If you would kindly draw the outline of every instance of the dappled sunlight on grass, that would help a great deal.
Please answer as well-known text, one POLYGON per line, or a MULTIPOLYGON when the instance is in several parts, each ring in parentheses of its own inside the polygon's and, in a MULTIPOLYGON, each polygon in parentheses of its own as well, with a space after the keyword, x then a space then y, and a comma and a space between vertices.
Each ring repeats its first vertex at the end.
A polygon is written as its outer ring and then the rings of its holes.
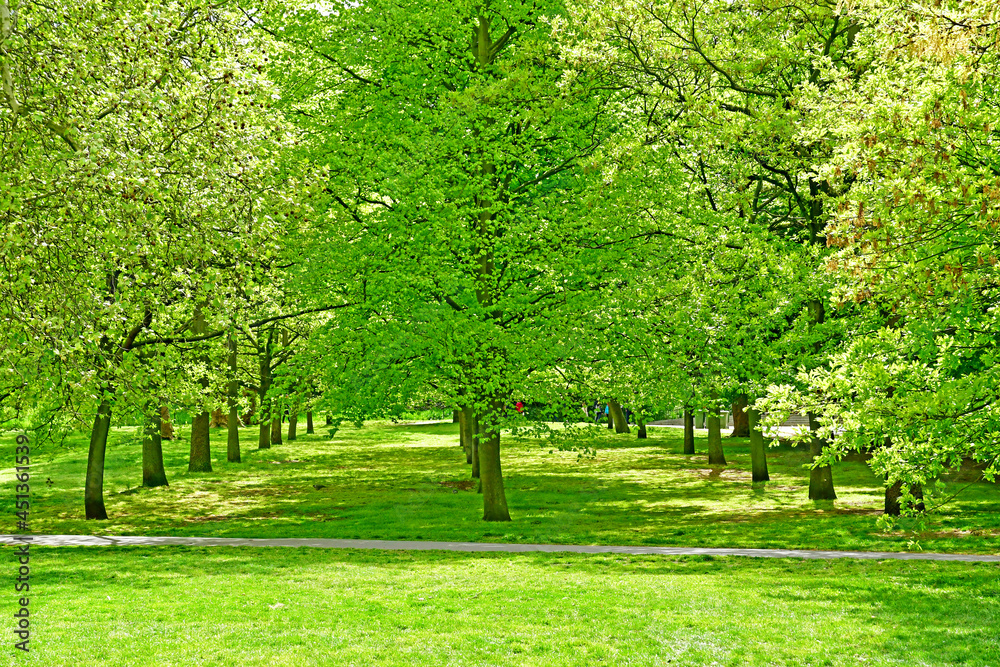
MULTIPOLYGON (((110 521, 86 522, 81 515, 87 439, 80 435, 63 446, 36 445, 34 458, 32 531, 42 533, 73 533, 362 538, 615 544, 901 550, 912 548, 913 534, 879 532, 874 521, 882 507, 882 486, 862 462, 844 461, 834 467, 837 501, 808 501, 807 451, 774 447, 768 454, 771 482, 751 485, 747 441, 725 440, 728 466, 708 466, 703 437, 697 440, 698 455, 682 455, 679 429, 652 429, 646 441, 596 428, 583 432, 576 443, 593 454, 558 449, 550 440, 505 436, 502 450, 505 484, 513 522, 502 526, 481 521, 481 500, 457 442, 457 424, 413 425, 380 423, 358 428, 342 425, 331 438, 328 427, 266 450, 256 450, 254 429, 242 430, 243 464, 228 464, 224 459, 225 431, 213 431, 214 473, 187 473, 187 431, 163 445, 169 488, 136 488, 141 479, 141 450, 133 430, 115 430, 108 448, 105 495, 110 521)), ((918 538, 926 551, 1000 552, 1000 487, 979 482, 929 520, 918 538)), ((0 473, 0 500, 11 493, 10 468, 0 473)), ((0 438, 0 456, 11 452, 12 438, 0 438)))

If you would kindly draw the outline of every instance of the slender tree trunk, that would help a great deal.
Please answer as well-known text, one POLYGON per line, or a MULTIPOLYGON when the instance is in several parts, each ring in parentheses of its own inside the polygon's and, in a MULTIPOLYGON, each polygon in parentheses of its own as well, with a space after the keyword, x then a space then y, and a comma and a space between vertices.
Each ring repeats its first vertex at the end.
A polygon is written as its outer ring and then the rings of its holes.
POLYGON ((163 460, 161 436, 161 422, 159 410, 154 406, 150 406, 145 413, 146 422, 142 447, 142 463, 143 487, 168 486, 163 460))
POLYGON ((273 411, 273 401, 267 397, 273 382, 271 366, 275 332, 273 327, 268 330, 267 337, 262 340, 258 338, 257 346, 258 360, 258 368, 260 379, 258 390, 260 402, 260 409, 258 419, 259 428, 258 439, 258 449, 269 449, 272 443, 271 419, 273 411))
POLYGON ((314 427, 313 420, 312 411, 306 411, 306 418, 307 425, 306 434, 314 434, 314 427))
POLYGON ((170 418, 170 413, 167 405, 163 405, 160 407, 161 427, 160 434, 161 440, 173 440, 174 436, 174 428, 170 418))
POLYGON ((720 410, 717 404, 717 392, 713 390, 711 393, 712 406, 708 412, 707 422, 708 432, 708 452, 710 465, 727 465, 721 441, 721 429, 720 410))
POLYGON ((472 441, 471 445, 472 449, 472 467, 471 476, 474 478, 480 478, 480 463, 479 452, 480 430, 479 419, 478 414, 473 412, 472 417, 472 428, 471 426, 472 441))
MULTIPOLYGON (((895 516, 900 516, 902 508, 900 501, 902 494, 902 481, 897 481, 885 489, 884 514, 895 516)), ((919 511, 925 511, 925 506, 923 500, 922 486, 918 484, 911 486, 910 493, 917 500, 915 509, 919 511)))
POLYGON ((752 482, 758 482, 769 481, 769 476, 767 467, 766 450, 763 434, 759 427, 760 411, 751 408, 747 408, 747 413, 750 443, 750 453, 752 472, 752 482))
POLYGON ((241 456, 239 434, 239 427, 240 423, 238 411, 238 405, 239 383, 237 378, 238 366, 238 360, 237 343, 235 335, 230 335, 228 342, 229 351, 228 362, 230 376, 227 391, 227 401, 229 410, 227 428, 227 462, 241 463, 241 456))
POLYGON ((281 425, 281 421, 278 416, 274 416, 271 421, 271 445, 277 445, 282 444, 281 425))
POLYGON ((331 426, 333 422, 332 421, 332 416, 328 414, 326 414, 325 419, 325 425, 327 426, 331 426))
MULTIPOLYGON (((211 415, 206 409, 193 418, 190 443, 189 472, 212 472, 209 430, 211 415)), ((194 334, 204 334, 207 330, 207 325, 202 308, 197 305, 194 315, 194 322, 191 329, 194 334)), ((199 381, 204 390, 210 385, 208 377, 201 377, 199 381)))
POLYGON ((511 521, 507 505, 501 468, 500 451, 500 431, 497 422, 504 405, 501 401, 494 401, 492 405, 491 425, 487 431, 482 435, 479 447, 480 475, 484 505, 484 521, 511 521))
POLYGON ((614 429, 614 423, 613 414, 611 413, 610 402, 608 405, 608 411, 605 415, 607 422, 607 427, 610 431, 614 429))
POLYGON ((625 418, 624 413, 619 402, 614 399, 608 399, 610 420, 613 424, 616 433, 621 434, 631 432, 625 418))
POLYGON ((103 492, 104 468, 107 442, 110 427, 111 407, 108 399, 104 399, 100 404, 97 411, 92 429, 85 485, 85 519, 106 520, 108 517, 104 503, 103 492))
POLYGON ((269 420, 262 418, 259 424, 258 445, 258 449, 269 449, 271 445, 270 440, 271 426, 269 420))
POLYGON ((298 421, 297 407, 289 414, 288 428, 287 441, 292 441, 297 439, 297 419, 298 421))
POLYGON ((732 405, 733 426, 733 430, 730 437, 749 437, 750 431, 748 415, 745 411, 748 405, 748 397, 744 394, 740 394, 732 405))
POLYGON ((638 422, 638 427, 637 438, 642 439, 647 439, 647 433, 645 421, 639 417, 638 422))
POLYGON ((689 408, 685 408, 683 414, 683 453, 687 455, 691 455, 695 454, 694 430, 694 412, 689 408))
POLYGON ((453 416, 452 423, 460 423, 461 410, 453 410, 453 416))
POLYGON ((460 436, 460 441, 466 456, 466 464, 472 464, 473 460, 473 411, 471 406, 464 406, 459 414, 460 418, 459 424, 460 436))
POLYGON ((706 428, 706 410, 701 410, 697 412, 697 419, 696 428, 701 430, 706 428))
MULTIPOLYGON (((810 473, 809 500, 833 500, 837 497, 834 488, 832 477, 832 468, 828 465, 811 469, 810 473)), ((820 425, 811 411, 808 415, 810 430, 814 432, 810 441, 810 452, 814 460, 820 456, 826 446, 826 441, 816 436, 815 432, 820 425)))

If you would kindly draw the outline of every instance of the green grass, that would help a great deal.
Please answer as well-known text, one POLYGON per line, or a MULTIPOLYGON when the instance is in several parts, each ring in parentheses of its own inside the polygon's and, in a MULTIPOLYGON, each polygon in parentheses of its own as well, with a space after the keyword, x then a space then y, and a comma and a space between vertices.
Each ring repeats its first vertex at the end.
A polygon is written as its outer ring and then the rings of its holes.
MULTIPOLYGON (((71 665, 333 665, 340 666, 617 665, 847 665, 1000 665, 1000 579, 996 565, 924 562, 822 561, 645 557, 606 555, 414 553, 343 550, 155 547, 111 548, 36 548, 32 548, 32 653, 14 656, 9 637, 0 651, 4 664, 71 665)), ((13 592, 0 600, 0 616, 11 619, 13 592)))
MULTIPOLYGON (((415 426, 380 424, 359 429, 344 427, 331 438, 322 426, 316 435, 257 451, 251 429, 243 430, 243 464, 225 462, 225 432, 213 431, 214 473, 187 474, 187 429, 179 429, 178 439, 164 444, 169 488, 141 489, 140 445, 133 430, 115 430, 108 450, 105 494, 110 521, 84 521, 82 501, 88 440, 78 435, 62 446, 36 444, 33 451, 31 531, 37 533, 354 538, 885 550, 1000 553, 1000 486, 975 482, 921 526, 903 522, 907 530, 883 534, 875 525, 882 506, 882 486, 863 463, 847 461, 834 466, 837 501, 813 502, 807 499, 806 451, 774 448, 768 454, 772 482, 751 485, 747 441, 726 440, 727 468, 707 466, 703 438, 694 457, 680 455, 679 429, 651 429, 648 441, 597 429, 585 441, 597 451, 593 459, 555 450, 535 439, 505 437, 502 452, 506 487, 513 523, 483 523, 480 497, 469 486, 469 469, 457 444, 457 425, 415 426)), ((10 507, 13 494, 12 469, 0 470, 0 502, 10 507)), ((13 439, 0 437, 0 461, 13 461, 13 439)))

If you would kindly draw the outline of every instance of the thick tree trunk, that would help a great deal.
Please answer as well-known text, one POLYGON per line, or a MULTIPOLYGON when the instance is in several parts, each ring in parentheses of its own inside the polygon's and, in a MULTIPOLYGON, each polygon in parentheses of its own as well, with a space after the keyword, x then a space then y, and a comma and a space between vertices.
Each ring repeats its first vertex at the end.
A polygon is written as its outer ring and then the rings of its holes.
POLYGON ((616 433, 621 434, 626 433, 630 433, 629 427, 625 418, 624 413, 619 402, 613 398, 608 401, 609 407, 609 414, 616 433))
POLYGON ((194 417, 192 423, 190 446, 189 472, 212 472, 209 431, 210 415, 209 411, 204 411, 194 417))
POLYGON ((258 444, 258 449, 269 449, 271 445, 270 438, 271 430, 271 426, 269 421, 263 418, 259 425, 258 444))
POLYGON ((292 441, 297 439, 297 421, 298 419, 297 410, 293 410, 289 416, 287 437, 288 441, 292 441))
POLYGON ((471 476, 474 478, 480 478, 480 466, 479 445, 481 436, 480 431, 479 419, 478 415, 473 412, 472 417, 471 431, 472 439, 471 445, 472 449, 472 459, 471 463, 472 467, 471 476))
POLYGON ((694 432, 694 416, 693 411, 689 408, 685 408, 683 414, 683 453, 687 455, 691 455, 695 454, 694 432))
POLYGON ((274 445, 282 444, 281 423, 280 417, 274 416, 271 421, 271 444, 274 445))
POLYGON ((104 469, 107 441, 110 427, 111 411, 110 402, 106 399, 99 404, 92 429, 85 484, 85 519, 106 520, 108 517, 104 503, 103 492, 104 469))
POLYGON ((163 460, 161 436, 160 435, 161 423, 159 410, 151 405, 145 416, 147 421, 144 430, 144 436, 142 444, 142 463, 143 487, 168 486, 163 460))
POLYGON ((752 472, 752 482, 758 482, 769 481, 769 476, 767 467, 766 450, 763 434, 759 427, 760 411, 751 408, 747 408, 747 413, 750 443, 750 453, 752 472))
POLYGON ((161 427, 160 434, 161 440, 174 440, 174 428, 170 418, 169 407, 163 404, 160 408, 161 427))
POLYGON ((748 405, 748 400, 746 394, 740 394, 737 399, 732 405, 733 426, 733 430, 730 437, 748 437, 750 434, 750 429, 748 416, 745 410, 748 405))
POLYGON ((237 342, 235 336, 231 335, 228 340, 229 354, 228 359, 229 381, 227 387, 228 419, 227 426, 227 462, 241 463, 241 456, 239 434, 238 396, 239 392, 239 383, 237 378, 238 364, 237 342))
POLYGON ((645 421, 639 417, 638 422, 638 427, 637 438, 642 439, 647 439, 647 433, 645 421))
MULTIPOLYGON (((832 477, 832 470, 830 465, 813 468, 810 472, 809 499, 814 500, 833 500, 837 497, 834 488, 832 477)), ((810 452, 814 460, 820 456, 826 446, 826 441, 813 434, 810 443, 810 452)), ((810 431, 816 431, 820 425, 811 411, 808 415, 810 431)))
POLYGON ((459 424, 460 436, 460 442, 465 453, 467 464, 472 464, 473 460, 473 411, 471 406, 464 406, 459 414, 460 418, 459 424))
POLYGON ((314 434, 314 428, 312 412, 307 410, 306 415, 306 421, 307 425, 306 434, 314 434))
POLYGON ((708 433, 708 461, 710 465, 727 465, 721 441, 721 429, 720 410, 716 402, 718 394, 713 390, 711 394, 711 398, 713 404, 708 413, 707 421, 708 433))
MULTIPOLYGON (((885 489, 884 514, 895 516, 900 516, 902 508, 900 501, 902 494, 902 481, 897 481, 885 489)), ((915 510, 924 511, 925 507, 923 499, 922 485, 916 484, 911 487, 910 492, 916 500, 915 510)))
POLYGON ((480 437, 479 450, 480 476, 484 506, 484 521, 511 521, 507 505, 501 468, 500 449, 500 431, 496 423, 504 404, 497 400, 493 405, 492 426, 480 437))

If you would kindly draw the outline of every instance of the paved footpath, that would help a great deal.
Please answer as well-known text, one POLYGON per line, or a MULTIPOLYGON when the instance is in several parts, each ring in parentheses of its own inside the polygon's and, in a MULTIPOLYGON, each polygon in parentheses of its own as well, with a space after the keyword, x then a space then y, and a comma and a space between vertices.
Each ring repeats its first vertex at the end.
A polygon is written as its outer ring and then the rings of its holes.
MULTIPOLYGON (((535 552, 606 553, 640 555, 662 555, 666 556, 689 555, 733 556, 774 558, 828 559, 845 558, 881 560, 913 560, 987 562, 1000 563, 1000 556, 964 554, 797 550, 773 549, 699 548, 641 546, 613 546, 413 541, 288 538, 284 539, 188 537, 49 535, 31 535, 30 544, 44 546, 153 546, 176 545, 209 547, 226 546, 339 548, 397 550, 435 550, 469 552, 507 552, 512 553, 535 552)), ((26 536, 0 535, 0 545, 24 544, 26 536)))

